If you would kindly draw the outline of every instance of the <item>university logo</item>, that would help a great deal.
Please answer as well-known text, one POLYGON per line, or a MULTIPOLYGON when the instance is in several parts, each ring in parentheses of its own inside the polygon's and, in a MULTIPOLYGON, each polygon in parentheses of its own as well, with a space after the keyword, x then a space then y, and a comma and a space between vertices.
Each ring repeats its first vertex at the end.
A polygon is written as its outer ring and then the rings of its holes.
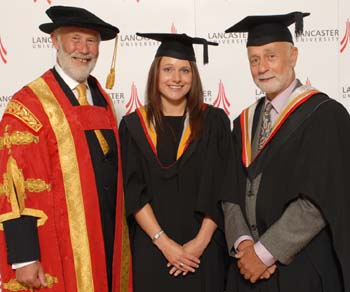
POLYGON ((310 80, 309 79, 308 77, 307 80, 305 82, 306 85, 311 87, 312 85, 310 80))
MULTIPOLYGON (((50 4, 52 4, 52 0, 46 0, 48 4, 52 5, 50 4)), ((37 1, 38 3, 38 0, 33 0, 35 4, 37 1)))
MULTIPOLYGON (((158 46, 159 42, 154 40, 142 37, 135 34, 120 34, 119 40, 120 42, 120 46, 123 47, 147 47, 158 46)), ((176 29, 174 22, 170 27, 170 32, 173 33, 177 33, 177 27, 176 29)))
MULTIPOLYGON (((12 95, 0 95, 0 107, 5 107, 12 97, 12 95)), ((1 113, 0 115, 1 117, 1 113)))
POLYGON ((0 57, 1 61, 5 64, 7 63, 7 51, 4 46, 2 42, 1 37, 0 38, 0 57))
POLYGON ((221 45, 246 45, 247 39, 247 33, 245 32, 241 32, 237 33, 237 32, 232 33, 218 32, 208 32, 207 37, 208 40, 216 42, 220 44, 221 45))
POLYGON ((3 111, 6 107, 8 103, 12 97, 12 95, 0 95, 0 116, 2 116, 3 112, 3 111))
POLYGON ((142 104, 139 99, 138 97, 137 88, 133 81, 131 88, 131 93, 130 98, 125 107, 126 107, 127 113, 126 111, 126 115, 130 113, 136 109, 137 108, 142 106, 142 104))
POLYGON ((32 36, 32 48, 35 49, 51 49, 54 47, 50 36, 48 35, 42 35, 38 36, 32 36))
POLYGON ((307 29, 303 31, 303 32, 300 36, 296 37, 296 42, 301 43, 307 43, 307 42, 311 43, 338 42, 339 40, 339 29, 337 28, 330 28, 314 29, 310 28, 312 29, 307 29))
POLYGON ((350 85, 345 85, 343 86, 342 87, 342 98, 350 99, 350 85))
POLYGON ((219 86, 218 94, 217 96, 213 103, 213 106, 223 108, 225 112, 228 116, 230 115, 230 111, 229 110, 231 105, 227 97, 226 96, 224 86, 222 81, 220 79, 219 86))
POLYGON ((174 24, 175 23, 172 23, 171 28, 171 33, 175 33, 176 35, 177 31, 177 30, 174 24))
POLYGON ((343 53, 343 52, 347 46, 349 41, 350 31, 350 23, 349 19, 347 19, 346 26, 346 28, 344 36, 341 41, 340 43, 341 49, 340 47, 340 52, 343 53))
POLYGON ((109 94, 114 104, 117 105, 124 104, 125 100, 125 93, 123 92, 110 92, 109 94))

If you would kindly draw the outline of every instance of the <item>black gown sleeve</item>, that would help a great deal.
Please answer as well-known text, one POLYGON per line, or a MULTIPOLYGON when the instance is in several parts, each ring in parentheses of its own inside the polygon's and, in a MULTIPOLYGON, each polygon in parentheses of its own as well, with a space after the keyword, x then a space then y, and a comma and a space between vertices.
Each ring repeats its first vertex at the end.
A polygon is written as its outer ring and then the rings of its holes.
POLYGON ((142 168, 142 162, 141 153, 136 143, 129 132, 124 119, 122 119, 119 130, 121 145, 123 172, 124 189, 125 197, 125 205, 127 218, 128 217, 133 214, 147 204, 151 199, 147 192, 147 187, 145 182, 144 175, 142 168))
POLYGON ((344 107, 334 100, 320 107, 316 112, 312 120, 308 125, 307 134, 304 138, 301 153, 296 162, 296 171, 291 184, 290 194, 303 194, 320 209, 330 227, 333 240, 333 245, 342 268, 345 285, 345 291, 350 291, 350 278, 347 276, 350 272, 350 236, 348 231, 350 219, 349 211, 350 205, 350 193, 347 182, 349 178, 350 152, 350 119, 349 114, 344 107))
POLYGON ((231 162, 232 163, 233 148, 230 129, 230 122, 224 111, 220 109, 213 108, 211 117, 208 117, 204 124, 204 135, 208 135, 206 139, 202 139, 206 141, 203 165, 201 182, 199 188, 199 194, 198 198, 197 211, 202 213, 210 217, 214 220, 220 229, 224 231, 223 222, 223 218, 220 201, 230 193, 232 192, 230 189, 231 184, 226 181, 231 179, 232 176, 233 178, 231 162))
POLYGON ((14 219, 3 222, 6 241, 7 247, 8 263, 10 264, 27 262, 29 261, 40 260, 40 251, 38 238, 37 223, 37 218, 29 216, 23 216, 17 219, 14 219))

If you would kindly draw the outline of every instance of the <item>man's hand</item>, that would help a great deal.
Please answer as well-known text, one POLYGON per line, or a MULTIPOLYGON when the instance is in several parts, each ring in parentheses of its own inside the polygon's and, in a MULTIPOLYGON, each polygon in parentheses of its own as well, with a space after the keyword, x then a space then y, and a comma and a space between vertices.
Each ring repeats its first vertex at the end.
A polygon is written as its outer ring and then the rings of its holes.
POLYGON ((254 245, 254 241, 252 240, 242 240, 244 241, 240 242, 237 248, 238 251, 242 251, 243 250, 247 247, 252 246, 254 245))
POLYGON ((252 245, 250 245, 239 251, 235 256, 238 260, 237 264, 241 274, 243 275, 245 279, 250 280, 251 283, 255 283, 262 275, 267 269, 268 268, 260 259, 256 254, 254 249, 252 245))
POLYGON ((16 280, 23 285, 29 288, 36 288, 47 287, 47 284, 43 269, 41 263, 38 261, 23 267, 16 269, 16 280))
POLYGON ((260 277, 260 279, 269 279, 274 272, 276 271, 277 267, 274 263, 272 266, 268 267, 260 277))

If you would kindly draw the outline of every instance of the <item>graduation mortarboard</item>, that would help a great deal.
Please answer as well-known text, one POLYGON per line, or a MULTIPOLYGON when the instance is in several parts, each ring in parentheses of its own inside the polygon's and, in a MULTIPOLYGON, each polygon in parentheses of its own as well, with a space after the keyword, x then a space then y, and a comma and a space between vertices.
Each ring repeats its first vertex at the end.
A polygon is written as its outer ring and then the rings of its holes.
POLYGON ((269 43, 278 41, 287 42, 293 43, 293 38, 288 28, 289 25, 295 23, 295 33, 298 37, 303 31, 303 17, 309 16, 311 13, 293 12, 288 14, 280 15, 268 15, 248 16, 243 19, 225 31, 226 33, 235 32, 248 32, 247 46, 257 46, 264 45, 269 43))
POLYGON ((118 38, 117 35, 119 32, 118 28, 104 21, 92 13, 85 9, 79 7, 61 6, 53 6, 46 10, 46 13, 52 21, 51 23, 45 23, 40 25, 39 29, 44 32, 50 34, 56 29, 60 27, 66 27, 68 26, 85 28, 89 29, 94 30, 100 33, 100 37, 102 41, 106 40, 110 40, 115 38, 115 43, 112 63, 111 67, 110 72, 107 78, 106 86, 109 90, 113 87, 115 78, 115 63, 116 59, 118 38))
POLYGON ((135 33, 139 36, 159 41, 161 42, 156 54, 156 57, 161 56, 166 56, 195 62, 196 60, 194 51, 193 44, 203 44, 204 55, 203 53, 204 64, 208 63, 208 45, 213 45, 217 46, 219 44, 214 42, 210 42, 203 38, 191 37, 185 34, 165 33, 135 33))
POLYGON ((107 23, 92 13, 85 9, 77 7, 61 6, 53 6, 46 10, 46 13, 52 21, 52 23, 45 23, 40 25, 39 28, 42 31, 49 34, 59 27, 66 26, 73 26, 91 29, 99 32, 102 40, 109 40, 115 38, 120 29, 112 25, 107 23))

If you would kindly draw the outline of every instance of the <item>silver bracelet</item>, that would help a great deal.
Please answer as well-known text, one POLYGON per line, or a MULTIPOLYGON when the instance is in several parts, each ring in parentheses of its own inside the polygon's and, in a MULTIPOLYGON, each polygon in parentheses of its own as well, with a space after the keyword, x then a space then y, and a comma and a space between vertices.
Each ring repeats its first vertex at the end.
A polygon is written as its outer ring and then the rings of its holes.
POLYGON ((164 230, 161 229, 161 230, 154 234, 154 236, 152 238, 152 242, 156 241, 161 235, 162 234, 164 233, 164 230))

